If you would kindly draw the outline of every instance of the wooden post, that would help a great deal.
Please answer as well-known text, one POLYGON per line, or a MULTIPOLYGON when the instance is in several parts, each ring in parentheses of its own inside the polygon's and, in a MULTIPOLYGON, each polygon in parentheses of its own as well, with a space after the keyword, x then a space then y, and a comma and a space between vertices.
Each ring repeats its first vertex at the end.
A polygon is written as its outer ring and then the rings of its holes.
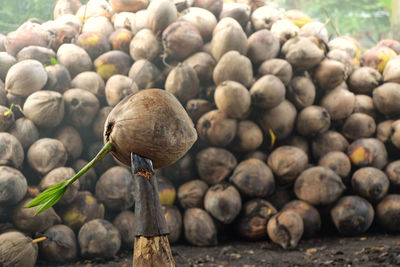
POLYGON ((152 164, 150 160, 141 157, 132 153, 131 156, 132 171, 134 180, 135 202, 135 236, 133 262, 133 267, 174 267, 175 263, 171 251, 167 235, 169 233, 160 201, 158 191, 158 187, 156 178, 153 174, 152 164))
POLYGON ((392 0, 391 3, 391 22, 392 38, 395 40, 400 41, 400 0, 392 0))

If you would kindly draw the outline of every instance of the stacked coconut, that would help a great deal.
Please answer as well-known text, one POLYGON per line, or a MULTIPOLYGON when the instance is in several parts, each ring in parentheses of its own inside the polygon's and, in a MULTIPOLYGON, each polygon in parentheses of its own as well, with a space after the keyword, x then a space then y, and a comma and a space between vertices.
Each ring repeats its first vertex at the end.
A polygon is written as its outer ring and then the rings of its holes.
POLYGON ((35 208, 25 209, 26 204, 43 190, 75 175, 102 147, 104 123, 113 106, 130 94, 150 88, 162 88, 174 94, 186 109, 196 126, 200 138, 191 151, 173 165, 158 171, 160 196, 170 230, 171 244, 181 239, 198 246, 215 245, 220 240, 235 236, 251 240, 270 239, 284 248, 295 247, 302 237, 311 237, 333 229, 342 235, 356 235, 366 232, 375 221, 381 231, 396 232, 400 220, 400 163, 397 159, 400 149, 400 56, 400 43, 385 39, 362 55, 358 42, 350 37, 337 37, 329 40, 326 25, 313 21, 299 10, 284 11, 273 3, 224 3, 220 0, 194 1, 148 0, 91 0, 84 6, 77 0, 59 0, 54 9, 54 20, 41 23, 31 19, 16 30, 0 37, 0 232, 0 263, 7 266, 33 266, 39 253, 42 260, 54 262, 74 261, 79 258, 112 258, 122 247, 133 249, 133 183, 130 169, 116 162, 110 154, 72 186, 55 206, 36 216, 35 208), (30 239, 43 236, 48 239, 38 243, 30 239))

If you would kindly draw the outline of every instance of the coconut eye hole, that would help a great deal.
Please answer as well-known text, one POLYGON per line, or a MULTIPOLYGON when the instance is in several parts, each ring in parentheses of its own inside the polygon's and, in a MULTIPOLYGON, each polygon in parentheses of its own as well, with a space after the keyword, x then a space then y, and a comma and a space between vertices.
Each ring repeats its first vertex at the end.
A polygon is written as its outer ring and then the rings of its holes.
POLYGON ((75 98, 73 98, 71 102, 71 105, 75 107, 79 104, 79 100, 75 98))
POLYGON ((105 133, 106 141, 109 141, 109 137, 111 133, 115 123, 114 121, 110 121, 107 125, 107 127, 105 133))

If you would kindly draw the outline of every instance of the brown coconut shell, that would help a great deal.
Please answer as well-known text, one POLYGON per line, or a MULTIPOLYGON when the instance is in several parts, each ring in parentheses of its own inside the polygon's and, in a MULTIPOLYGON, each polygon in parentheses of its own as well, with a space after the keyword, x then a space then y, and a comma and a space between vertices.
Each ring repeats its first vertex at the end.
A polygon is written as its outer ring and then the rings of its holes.
POLYGON ((245 29, 250 19, 250 17, 251 9, 249 5, 244 3, 224 3, 220 15, 219 13, 219 18, 220 20, 226 17, 230 17, 234 19, 245 29))
POLYGON ((213 79, 215 84, 218 85, 227 80, 235 81, 241 83, 246 87, 250 87, 253 82, 253 73, 252 68, 251 61, 245 56, 240 55, 237 51, 229 51, 222 56, 216 65, 213 72, 213 79))
POLYGON ((344 152, 338 151, 331 151, 320 158, 317 165, 321 166, 332 169, 332 170, 342 178, 343 182, 347 184, 349 181, 349 177, 351 170, 351 163, 349 158, 344 152))
POLYGON ((297 109, 301 109, 313 105, 316 95, 316 89, 314 84, 310 78, 302 76, 295 76, 289 83, 287 90, 287 98, 295 105, 297 109))
POLYGON ((12 126, 15 122, 15 117, 13 112, 9 113, 9 108, 8 108, 4 106, 0 105, 0 131, 3 132, 5 131, 12 126))
POLYGON ((122 51, 117 50, 113 50, 105 53, 98 57, 93 63, 97 73, 105 80, 109 79, 113 75, 118 74, 127 75, 132 64, 132 60, 130 56, 126 53, 122 51))
POLYGON ((333 151, 338 151, 345 152, 349 144, 345 137, 341 134, 340 133, 335 131, 330 130, 322 134, 316 136, 312 141, 312 153, 315 159, 319 159, 326 154, 333 151))
POLYGON ((196 123, 200 117, 204 115, 206 113, 214 109, 215 109, 215 105, 209 101, 208 101, 204 99, 190 99, 186 104, 186 110, 188 114, 194 123, 196 123))
POLYGON ((51 227, 44 232, 44 236, 46 236, 46 240, 39 243, 40 249, 40 253, 43 258, 50 262, 54 262, 63 263, 72 261, 76 259, 78 255, 78 245, 76 236, 72 229, 67 226, 60 224, 51 227))
POLYGON ((260 115, 259 124, 265 133, 269 133, 270 129, 275 135, 277 140, 282 140, 286 138, 291 134, 293 130, 295 125, 295 121, 297 114, 296 109, 290 101, 284 100, 277 106, 271 109, 263 111, 264 112, 260 115))
POLYGON ((331 216, 335 226, 339 233, 346 235, 356 235, 361 234, 367 231, 371 225, 373 221, 374 217, 374 210, 371 204, 366 200, 358 196, 345 196, 340 199, 331 210, 331 216))
POLYGON ((249 240, 256 240, 261 239, 266 237, 267 233, 266 228, 267 228, 267 224, 270 218, 277 213, 276 209, 272 204, 267 201, 263 199, 255 199, 244 203, 243 206, 242 212, 236 224, 236 228, 240 235, 244 237, 249 240))
POLYGON ((221 183, 213 185, 209 188, 204 198, 204 206, 206 211, 216 219, 220 222, 224 224, 228 224, 232 222, 239 214, 241 210, 242 205, 242 201, 238 190, 232 185, 228 183, 221 183))
POLYGON ((109 19, 103 16, 94 16, 88 18, 83 25, 82 29, 82 33, 91 32, 97 32, 102 34, 107 38, 110 36, 113 31, 114 30, 113 25, 109 19))
POLYGON ((152 31, 153 31, 156 36, 163 32, 166 27, 172 23, 176 21, 178 17, 177 10, 173 2, 166 0, 159 0, 155 1, 151 1, 147 9, 147 24, 152 31))
POLYGON ((205 9, 211 12, 218 18, 223 6, 223 1, 221 0, 194 0, 193 6, 205 9))
POLYGON ((306 107, 299 112, 297 119, 296 129, 298 133, 304 136, 309 137, 324 133, 329 129, 331 123, 331 119, 329 113, 325 108, 314 105, 306 107))
POLYGON ((38 46, 28 46, 19 51, 17 55, 17 61, 21 61, 31 59, 36 60, 40 62, 44 65, 51 65, 52 58, 55 58, 56 56, 55 52, 52 49, 44 47, 38 46))
POLYGON ((355 105, 355 95, 351 92, 345 89, 337 88, 327 93, 321 100, 319 104, 327 110, 332 120, 338 120, 345 119, 353 113, 355 105))
POLYGON ((237 132, 234 140, 232 146, 232 151, 245 152, 250 152, 254 151, 261 146, 263 142, 264 136, 263 138, 263 133, 261 129, 257 124, 252 121, 248 120, 243 120, 238 122, 237 132))
POLYGON ((197 246, 212 246, 217 244, 217 230, 214 221, 208 213, 202 209, 196 208, 191 208, 185 211, 183 220, 185 239, 191 244, 197 246))
POLYGON ((3 266, 24 266, 31 267, 35 266, 36 261, 38 256, 38 245, 32 242, 32 239, 20 232, 14 231, 10 231, 0 235, 0 264, 3 266))
POLYGON ((354 192, 364 198, 374 203, 380 200, 387 194, 389 187, 390 182, 386 174, 382 171, 376 168, 372 167, 364 167, 357 170, 353 175, 351 180, 352 188, 354 192))
POLYGON ((376 207, 376 211, 377 219, 379 223, 385 231, 390 232, 398 232, 398 225, 400 214, 400 195, 398 194, 390 194, 385 197, 376 207))
POLYGON ((36 60, 31 59, 29 60, 24 60, 12 65, 7 73, 5 80, 5 88, 8 92, 13 94, 17 96, 26 97, 35 92, 42 89, 45 85, 48 78, 47 73, 43 66, 40 62, 36 60))
POLYGON ((253 159, 248 159, 241 162, 237 165, 229 179, 230 182, 237 187, 240 192, 245 196, 251 198, 264 198, 270 195, 274 192, 275 188, 275 182, 273 174, 270 168, 262 161, 258 159, 252 158, 253 159))
POLYGON ((251 15, 251 22, 254 29, 256 31, 263 29, 267 29, 270 30, 273 24, 274 23, 278 20, 283 18, 283 12, 279 9, 271 5, 264 5, 254 10, 251 15))
POLYGON ((52 207, 51 207, 44 211, 39 214, 35 215, 37 207, 30 208, 26 208, 26 205, 33 199, 27 198, 19 203, 18 205, 13 208, 12 217, 12 221, 16 228, 26 233, 32 234, 38 232, 42 232, 54 225, 61 223, 61 220, 52 207))
POLYGON ((180 63, 170 71, 166 79, 165 84, 165 90, 172 93, 184 106, 188 100, 196 97, 200 92, 199 80, 196 73, 194 69, 188 65, 180 63))
POLYGON ((136 12, 140 10, 144 9, 148 6, 149 2, 148 0, 133 0, 135 1, 129 0, 111 0, 110 3, 114 11, 119 12, 136 12))
POLYGON ((80 191, 75 198, 74 201, 66 206, 59 212, 63 222, 63 224, 69 227, 76 233, 77 233, 84 223, 99 218, 104 218, 104 205, 96 200, 90 192, 86 191, 80 191))
POLYGON ((324 52, 312 41, 308 38, 304 37, 296 37, 293 38, 282 46, 282 52, 285 56, 285 58, 292 66, 292 67, 298 71, 309 70, 313 68, 319 64, 322 60, 324 56, 324 52))
POLYGON ((224 147, 230 144, 233 140, 236 134, 237 128, 237 123, 236 119, 229 118, 225 113, 219 110, 211 110, 199 118, 196 128, 200 139, 213 146, 217 146, 224 147))
POLYGON ((24 175, 18 170, 11 167, 5 166, 0 166, 0 186, 2 189, 0 192, 0 201, 1 205, 12 205, 16 204, 23 199, 27 191, 27 181, 24 175))
POLYGON ((373 98, 374 104, 377 110, 384 115, 393 116, 400 114, 400 84, 396 83, 388 82, 374 89, 372 94, 373 98))
POLYGON ((157 175, 158 188, 158 192, 161 204, 164 205, 168 205, 170 206, 174 204, 176 196, 176 190, 174 186, 170 180, 160 175, 157 175))
POLYGON ((22 146, 18 139, 12 135, 6 132, 0 132, 0 166, 3 165, 12 167, 17 169, 21 169, 24 159, 24 151, 22 146))
POLYGON ((84 72, 80 73, 74 77, 74 78, 71 82, 71 88, 78 88, 86 90, 94 94, 99 100, 100 101, 104 99, 105 95, 105 85, 104 81, 101 76, 95 72, 89 71, 88 72, 84 72))
POLYGON ((130 69, 128 75, 138 86, 139 90, 160 87, 164 84, 164 75, 160 71, 156 65, 145 59, 140 59, 133 64, 130 69))
POLYGON ((275 76, 279 78, 285 86, 287 86, 292 78, 293 74, 292 66, 286 61, 287 60, 277 58, 274 58, 266 60, 259 66, 258 73, 261 75, 266 75, 270 74, 275 76))
POLYGON ((302 217, 292 210, 286 210, 276 214, 268 221, 267 228, 267 232, 270 239, 275 243, 280 245, 284 249, 291 248, 295 248, 300 240, 303 234, 304 230, 304 226, 303 222, 302 217))
POLYGON ((122 247, 130 249, 133 249, 134 245, 135 234, 134 229, 135 220, 135 216, 133 212, 129 210, 126 210, 121 212, 117 215, 113 221, 113 225, 117 228, 121 235, 122 247))
POLYGON ((348 80, 348 83, 350 88, 354 93, 359 94, 366 94, 370 95, 375 88, 379 86, 379 85, 382 81, 382 76, 378 71, 373 68, 365 66, 364 66, 355 70, 350 76, 348 80))
POLYGON ((345 189, 345 186, 342 181, 340 177, 331 169, 320 166, 316 167, 312 167, 305 170, 298 176, 294 185, 294 191, 296 195, 299 199, 303 200, 313 205, 328 205, 334 202, 341 196, 345 189))
POLYGON ((395 57, 388 61, 383 72, 383 81, 386 82, 400 82, 400 70, 399 72, 400 57, 398 56, 395 57))
POLYGON ((211 53, 216 61, 219 61, 224 54, 231 50, 238 51, 241 55, 245 55, 247 52, 247 38, 242 28, 237 21, 232 18, 227 17, 220 20, 214 29, 212 38, 211 43, 211 53))
POLYGON ((92 125, 92 131, 96 139, 101 140, 103 135, 104 128, 104 124, 108 116, 112 109, 112 107, 108 106, 107 106, 100 109, 95 118, 92 125))
POLYGON ((214 96, 214 100, 216 105, 218 109, 225 113, 228 117, 235 118, 243 118, 248 112, 250 108, 251 102, 251 97, 249 91, 244 86, 237 82, 233 81, 224 81, 217 87, 214 96))
POLYGON ((208 189, 208 186, 204 181, 200 180, 193 180, 188 182, 187 182, 180 186, 178 189, 177 195, 179 203, 184 210, 191 208, 203 208, 204 198, 205 194, 208 189))
POLYGON ((150 61, 154 59, 159 55, 161 47, 154 33, 150 29, 144 28, 137 32, 130 43, 129 48, 129 53, 134 60, 145 59, 150 61))
POLYGON ((276 149, 269 155, 268 160, 268 165, 271 169, 275 175, 277 180, 281 184, 285 184, 294 182, 298 175, 307 167, 308 161, 308 157, 306 153, 302 149, 292 146, 281 146, 276 149))
POLYGON ((173 244, 177 242, 180 238, 182 231, 183 222, 182 221, 182 216, 179 210, 176 206, 167 205, 163 205, 162 207, 166 221, 167 226, 169 231, 168 239, 171 244, 173 244))
POLYGON ((64 117, 64 102, 63 97, 59 92, 42 90, 34 93, 29 96, 24 103, 23 110, 26 117, 34 122, 36 126, 44 128, 54 128, 60 124, 64 117))
POLYGON ((54 138, 61 141, 67 151, 68 155, 68 160, 74 160, 78 158, 81 154, 83 149, 83 144, 81 136, 80 136, 78 131, 73 127, 68 125, 65 125, 60 128, 57 131, 54 136, 54 138))
POLYGON ((50 138, 41 138, 32 144, 29 148, 27 152, 27 159, 29 166, 41 175, 45 175, 55 168, 64 166, 67 160, 68 156, 67 152, 63 144, 59 140, 50 138))
POLYGON ((279 19, 273 23, 271 28, 270 30, 273 35, 279 40, 281 45, 282 45, 287 41, 298 34, 299 28, 298 26, 297 26, 291 21, 287 19, 279 19))
POLYGON ((130 50, 129 48, 133 35, 131 31, 123 28, 119 28, 112 32, 109 36, 109 41, 112 45, 112 49, 115 50, 120 50, 128 54, 129 54, 130 50))
POLYGON ((92 61, 88 53, 84 49, 77 45, 73 44, 62 44, 57 51, 57 57, 58 63, 65 66, 68 70, 72 78, 78 74, 85 71, 90 71, 92 68, 92 61))
POLYGON ((202 84, 206 85, 211 83, 212 81, 214 67, 215 67, 216 63, 212 56, 208 53, 204 52, 197 52, 191 56, 186 59, 185 58, 184 64, 186 64, 191 67, 195 70, 199 80, 200 84, 202 84))
POLYGON ((338 61, 331 59, 323 59, 317 67, 314 73, 314 78, 319 89, 324 91, 328 91, 333 89, 340 85, 347 77, 345 77, 345 65, 338 61))
POLYGON ((362 94, 360 94, 355 96, 356 98, 355 104, 354 113, 363 113, 368 115, 372 117, 372 118, 376 118, 377 114, 373 101, 372 97, 362 94))
POLYGON ((227 150, 222 148, 209 147, 200 151, 196 156, 196 164, 199 176, 205 182, 210 185, 216 184, 221 182, 230 175, 230 174, 237 165, 237 161, 233 154, 227 150))
POLYGON ((55 64, 57 65, 51 65, 46 67, 45 69, 48 75, 48 79, 46 84, 43 90, 50 90, 55 91, 61 93, 65 92, 67 89, 71 88, 71 78, 69 72, 67 68, 59 64, 55 64))
POLYGON ((18 139, 22 146, 24 150, 27 150, 30 146, 32 144, 37 140, 39 139, 39 132, 33 121, 27 118, 22 117, 16 120, 14 124, 10 127, 9 132, 11 134, 18 139))
POLYGON ((208 41, 211 39, 213 30, 217 24, 217 20, 214 14, 208 10, 203 8, 197 7, 189 7, 181 12, 179 18, 179 20, 181 20, 189 22, 196 26, 200 33, 204 42, 208 41))
POLYGON ((262 63, 267 60, 277 57, 280 50, 280 46, 279 41, 269 30, 263 29, 265 30, 260 30, 256 32, 249 36, 248 41, 248 46, 247 55, 253 64, 257 65, 262 63))
POLYGON ((81 255, 86 258, 105 258, 103 259, 111 258, 115 256, 119 250, 121 246, 121 235, 116 227, 108 221, 103 219, 94 219, 84 224, 79 231, 78 236, 78 241, 81 255))
POLYGON ((188 181, 191 181, 194 177, 198 176, 196 172, 195 165, 195 158, 193 154, 191 153, 187 153, 181 158, 173 164, 164 168, 163 169, 162 174, 166 177, 172 182, 175 187, 178 187, 184 183, 188 181))
POLYGON ((92 93, 86 90, 77 88, 73 88, 68 90, 64 92, 63 97, 66 109, 66 118, 73 126, 78 127, 87 126, 91 124, 93 120, 99 109, 99 102, 96 96, 92 93))
POLYGON ((118 74, 111 76, 107 81, 106 85, 105 86, 105 94, 108 105, 112 107, 119 103, 121 100, 133 93, 135 93, 139 91, 137 84, 130 78, 126 76, 118 74))
POLYGON ((129 169, 120 166, 116 166, 109 169, 100 176, 96 184, 95 191, 95 195, 98 200, 104 204, 106 208, 112 210, 121 211, 129 208, 133 206, 134 202, 133 186, 134 186, 132 175, 129 169))
POLYGON ((84 32, 86 33, 81 33, 78 37, 76 41, 76 44, 84 49, 90 57, 92 61, 96 59, 98 57, 111 49, 111 46, 106 37, 102 33, 96 32, 84 32))
POLYGON ((78 0, 57 0, 53 11, 53 15, 54 19, 56 19, 66 14, 74 14, 78 11, 79 7, 83 4, 78 0))
POLYGON ((279 105, 285 98, 286 91, 285 86, 280 79, 273 75, 264 75, 255 82, 250 89, 251 101, 252 105, 266 109, 270 109, 275 107, 279 105))
POLYGON ((17 62, 16 58, 15 58, 6 52, 0 52, 0 59, 2 63, 0 66, 0 79, 3 81, 5 81, 5 76, 6 78, 7 73, 11 67, 12 66, 17 62))
MULTIPOLYGON (((124 28, 132 31, 133 34, 137 33, 136 32, 135 28, 136 24, 136 13, 132 12, 120 12, 115 14, 114 14, 112 18, 112 21, 114 25, 114 29, 124 28)), ((145 11, 146 13, 146 10, 141 10, 142 12, 145 11)))
POLYGON ((109 115, 105 124, 104 137, 104 141, 111 141, 113 148, 112 154, 120 161, 130 167, 131 161, 131 153, 135 153, 152 160, 154 168, 159 168, 167 166, 173 163, 183 156, 195 142, 197 138, 197 133, 189 116, 176 98, 170 93, 164 90, 156 89, 149 89, 140 91, 125 99, 115 106, 109 115), (144 114, 144 116, 137 116, 137 114, 144 114), (131 140, 128 144, 125 140, 131 140))
POLYGON ((293 200, 285 205, 282 209, 282 211, 289 210, 291 210, 295 212, 302 218, 303 222, 304 230, 303 235, 306 239, 307 238, 314 236, 320 231, 321 227, 321 218, 319 213, 317 209, 311 205, 304 201, 300 200, 293 200))
POLYGON ((200 33, 194 25, 189 22, 183 21, 178 21, 171 24, 163 31, 162 36, 162 40, 164 51, 166 57, 170 57, 177 60, 183 60, 196 51, 203 45, 203 41, 200 33))
POLYGON ((360 138, 364 138, 371 137, 375 134, 376 128, 376 126, 374 118, 366 114, 362 113, 354 113, 348 117, 345 121, 343 125, 342 132, 344 136, 350 140, 355 140, 360 138))
POLYGON ((380 140, 373 138, 361 138, 363 139, 358 139, 352 142, 347 149, 347 154, 351 160, 352 164, 357 167, 364 167, 368 166, 375 167, 379 169, 383 169, 386 165, 388 161, 387 151, 384 144, 380 140))
POLYGON ((392 185, 396 188, 400 186, 400 169, 399 167, 400 161, 398 160, 394 161, 393 161, 386 166, 385 171, 386 174, 391 184, 392 185))

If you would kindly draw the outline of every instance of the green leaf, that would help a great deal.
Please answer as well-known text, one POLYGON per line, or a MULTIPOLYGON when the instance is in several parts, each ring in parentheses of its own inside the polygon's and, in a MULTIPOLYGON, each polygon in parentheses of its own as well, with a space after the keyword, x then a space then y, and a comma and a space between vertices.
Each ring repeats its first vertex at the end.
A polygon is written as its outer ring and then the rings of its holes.
POLYGON ((56 58, 52 57, 51 60, 51 65, 55 65, 59 63, 58 62, 56 58))
POLYGON ((64 193, 67 188, 66 185, 68 180, 57 184, 49 188, 40 194, 30 202, 28 204, 26 207, 27 208, 33 207, 44 204, 44 203, 48 202, 48 200, 52 198, 53 195, 58 194, 58 192, 62 192, 64 193))
POLYGON ((36 215, 42 212, 51 207, 59 201, 65 192, 67 188, 65 187, 64 187, 54 193, 50 196, 45 203, 41 204, 37 210, 36 209, 35 215, 36 215))

